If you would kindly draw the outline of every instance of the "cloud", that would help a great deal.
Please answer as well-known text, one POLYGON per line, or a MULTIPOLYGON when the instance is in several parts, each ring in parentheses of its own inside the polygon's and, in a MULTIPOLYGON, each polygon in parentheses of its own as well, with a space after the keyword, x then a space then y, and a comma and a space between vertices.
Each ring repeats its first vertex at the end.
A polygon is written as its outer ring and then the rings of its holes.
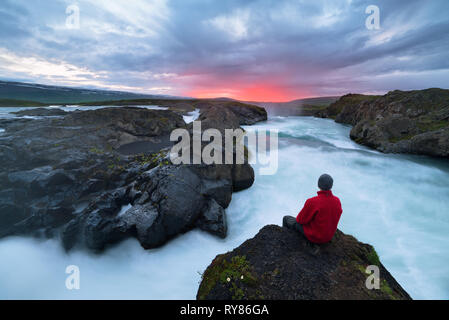
POLYGON ((229 15, 221 15, 205 21, 206 26, 210 26, 214 27, 218 30, 228 35, 231 40, 238 40, 245 39, 248 35, 248 25, 250 14, 249 10, 241 10, 239 9, 234 11, 229 15))
POLYGON ((246 0, 213 1, 117 0, 77 1, 80 11, 80 30, 70 30, 65 27, 66 8, 73 1, 65 0, 45 1, 3 0, 0 6, 0 77, 67 85, 81 85, 146 92, 161 92, 178 95, 225 96, 238 98, 257 97, 286 100, 315 95, 343 94, 349 92, 384 92, 394 89, 414 89, 432 86, 446 87, 449 82, 449 1, 439 0, 424 3, 418 0, 380 1, 381 30, 369 30, 365 29, 366 9, 373 1, 363 0, 246 0))
MULTIPOLYGON (((86 68, 81 68, 60 60, 54 60, 50 61, 35 56, 27 57, 19 56, 4 49, 0 48, 0 71, 2 74, 11 75, 12 78, 22 74, 31 79, 38 79, 55 84, 83 86, 100 88, 114 90, 160 93, 166 93, 171 91, 172 87, 150 87, 148 88, 108 83, 109 77, 109 73, 105 71, 94 72, 86 68)), ((155 79, 160 79, 169 78, 173 76, 172 74, 152 74, 146 76, 155 79)))
POLYGON ((88 81, 103 77, 105 72, 95 73, 85 68, 80 68, 62 61, 49 61, 36 57, 25 57, 19 56, 4 49, 0 49, 0 68, 3 72, 18 73, 22 73, 30 76, 47 78, 51 80, 58 79, 61 81, 69 83, 88 81))

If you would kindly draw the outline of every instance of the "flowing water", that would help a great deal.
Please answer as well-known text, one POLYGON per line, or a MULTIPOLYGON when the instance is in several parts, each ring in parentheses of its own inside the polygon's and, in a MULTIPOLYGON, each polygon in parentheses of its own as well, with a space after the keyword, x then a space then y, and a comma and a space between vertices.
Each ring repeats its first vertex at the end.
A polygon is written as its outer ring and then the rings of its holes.
POLYGON ((161 248, 153 250, 143 250, 136 240, 128 240, 100 255, 94 255, 79 251, 64 254, 57 240, 39 240, 16 237, 0 240, 0 298, 7 299, 17 298, 44 299, 50 298, 73 299, 109 298, 140 299, 194 299, 200 279, 200 275, 216 255, 232 249, 254 235, 266 224, 280 224, 284 214, 296 215, 307 198, 315 195, 317 178, 325 171, 334 177, 334 193, 341 198, 344 211, 340 223, 340 229, 375 247, 383 263, 413 298, 430 299, 449 299, 449 166, 445 161, 416 156, 382 154, 355 144, 349 138, 350 128, 329 120, 304 117, 277 117, 255 126, 246 127, 247 130, 279 128, 279 169, 275 175, 258 176, 258 165, 255 165, 256 181, 251 188, 235 194, 227 211, 229 232, 226 239, 218 239, 196 229, 178 237, 161 248), (80 290, 67 290, 65 286, 67 265, 78 265, 81 274, 80 290))

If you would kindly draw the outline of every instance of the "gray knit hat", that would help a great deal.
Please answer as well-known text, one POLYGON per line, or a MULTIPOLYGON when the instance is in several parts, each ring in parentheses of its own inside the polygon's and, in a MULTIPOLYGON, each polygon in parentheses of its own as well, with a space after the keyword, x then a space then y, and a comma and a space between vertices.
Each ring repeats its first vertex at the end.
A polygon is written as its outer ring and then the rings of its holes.
POLYGON ((318 186, 321 190, 325 190, 326 191, 332 189, 333 183, 333 179, 330 175, 326 174, 322 174, 324 175, 321 175, 318 181, 318 186))

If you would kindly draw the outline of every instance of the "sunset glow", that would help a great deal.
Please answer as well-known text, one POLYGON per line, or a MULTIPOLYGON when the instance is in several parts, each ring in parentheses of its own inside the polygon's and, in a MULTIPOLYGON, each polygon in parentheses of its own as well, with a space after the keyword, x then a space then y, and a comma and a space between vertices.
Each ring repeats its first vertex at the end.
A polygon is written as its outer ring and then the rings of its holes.
POLYGON ((202 88, 194 89, 186 92, 186 95, 197 98, 208 98, 225 97, 245 101, 256 101, 279 102, 291 101, 295 99, 307 97, 307 93, 303 92, 298 88, 297 90, 291 90, 267 83, 254 83, 247 85, 237 85, 220 87, 202 88))
POLYGON ((400 1, 383 1, 380 30, 369 30, 365 25, 367 2, 342 0, 290 1, 199 1, 196 5, 186 1, 149 0, 142 1, 106 0, 97 1, 75 0, 81 12, 79 29, 66 27, 65 0, 43 1, 41 6, 30 6, 27 0, 3 0, 1 5, 4 16, 17 18, 1 19, 0 60, 0 78, 26 82, 89 88, 127 91, 144 94, 207 98, 226 97, 248 101, 281 102, 310 97, 343 95, 349 92, 384 94, 393 88, 403 90, 439 87, 444 83, 448 83, 449 71, 445 54, 448 50, 448 32, 436 32, 441 25, 447 29, 447 16, 449 1, 427 1, 425 13, 419 1, 412 1, 410 12, 405 15, 400 1), (19 21, 33 21, 23 25, 19 21))

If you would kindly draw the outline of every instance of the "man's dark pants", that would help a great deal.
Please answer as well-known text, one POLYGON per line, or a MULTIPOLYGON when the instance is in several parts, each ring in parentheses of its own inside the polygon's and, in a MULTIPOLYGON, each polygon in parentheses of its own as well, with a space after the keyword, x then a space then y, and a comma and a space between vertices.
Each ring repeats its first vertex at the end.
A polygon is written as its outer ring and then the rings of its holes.
POLYGON ((304 230, 301 224, 300 224, 296 221, 295 217, 291 216, 284 216, 283 219, 283 227, 289 228, 290 229, 295 230, 299 232, 305 236, 304 231, 304 230))

